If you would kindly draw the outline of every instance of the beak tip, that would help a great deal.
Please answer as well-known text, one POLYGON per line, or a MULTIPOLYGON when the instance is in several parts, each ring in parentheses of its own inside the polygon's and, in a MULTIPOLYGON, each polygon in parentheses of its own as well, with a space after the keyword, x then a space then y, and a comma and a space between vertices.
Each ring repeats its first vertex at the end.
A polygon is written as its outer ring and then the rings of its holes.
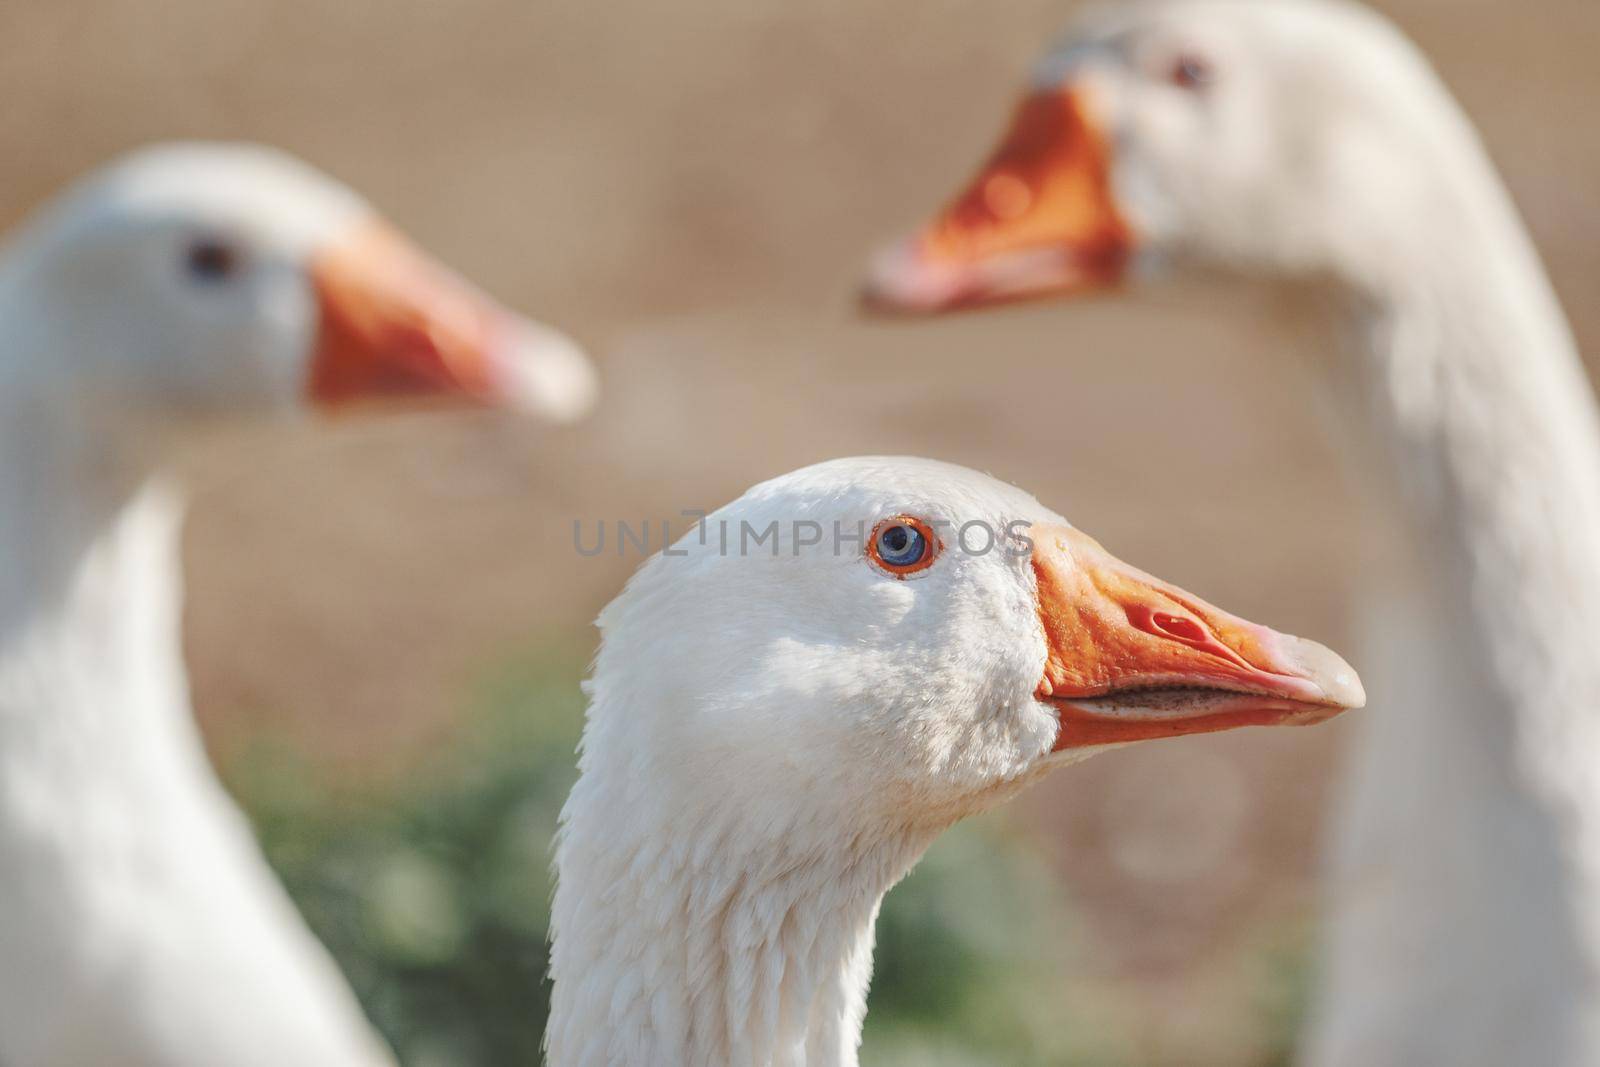
POLYGON ((882 248, 872 257, 859 291, 860 306, 867 313, 904 315, 927 314, 949 307, 960 295, 963 281, 957 272, 941 269, 925 255, 920 238, 910 237, 882 248))
POLYGON ((1298 667, 1301 675, 1320 689, 1330 704, 1344 710, 1363 708, 1366 702, 1364 687, 1356 671, 1341 656, 1321 644, 1302 638, 1294 638, 1285 653, 1298 667))
POLYGON ((581 420, 594 408, 599 396, 599 378, 594 364, 585 351, 572 339, 553 329, 526 320, 516 323, 509 339, 491 356, 490 365, 493 388, 498 398, 507 405, 557 424, 568 424, 581 420))

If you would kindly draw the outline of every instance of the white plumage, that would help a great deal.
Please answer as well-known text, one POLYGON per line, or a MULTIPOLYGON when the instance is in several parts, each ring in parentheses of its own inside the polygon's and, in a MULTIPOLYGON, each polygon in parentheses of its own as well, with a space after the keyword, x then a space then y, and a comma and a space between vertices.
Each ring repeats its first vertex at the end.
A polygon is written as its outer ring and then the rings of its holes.
POLYGON ((972 471, 924 460, 880 458, 821 463, 757 486, 643 566, 598 619, 603 638, 592 676, 578 781, 563 811, 552 922, 554 991, 547 1043, 552 1066, 706 1064, 837 1066, 855 1064, 871 967, 874 922, 883 896, 944 828, 1013 794, 1043 773, 1111 744, 1231 726, 1319 719, 1362 701, 1355 675, 1328 650, 1239 621, 1114 559, 1024 492, 972 471), (940 534, 945 546, 927 568, 899 579, 870 556, 874 532, 911 516, 940 534), (956 531, 975 521, 997 532, 1023 522, 1033 549, 983 551, 974 526, 963 550, 956 531), (723 529, 773 531, 774 539, 752 550, 721 550, 723 529))
MULTIPOLYGON (((333 311, 393 312, 436 283, 362 275, 363 266, 420 265, 396 250, 339 260, 337 292, 324 292, 314 264, 374 226, 371 210, 351 192, 276 152, 241 146, 177 146, 141 152, 94 176, 39 213, 0 253, 0 1061, 10 1067, 361 1067, 392 1062, 326 953, 305 928, 208 764, 191 718, 180 644, 179 495, 159 472, 197 422, 297 406, 320 359, 348 385, 443 389, 451 384, 436 366, 381 371, 390 354, 327 320, 333 311)), ((484 360, 532 364, 547 355, 569 391, 530 399, 575 413, 587 403, 589 371, 574 347, 550 334, 542 347, 525 341, 534 331, 451 282, 453 306, 480 306, 512 326, 484 360)), ((473 350, 470 339, 442 342, 455 357, 473 350)))
POLYGON ((966 211, 879 261, 873 291, 883 300, 920 309, 1082 287, 1085 272, 1029 270, 1023 251, 1036 241, 1070 264, 1083 263, 1086 211, 1140 280, 1195 266, 1308 284, 1329 294, 1348 338, 1348 357, 1331 370, 1344 406, 1336 433, 1357 453, 1379 505, 1403 520, 1412 551, 1379 570, 1363 597, 1379 713, 1360 735, 1336 820, 1327 967, 1305 1052, 1312 1067, 1498 1067, 1511 1063, 1585 1067, 1600 1061, 1600 682, 1594 638, 1600 619, 1600 443, 1591 388, 1540 262, 1474 131, 1421 55, 1386 21, 1359 6, 1325 0, 1176 0, 1106 9, 1083 23, 1038 70, 1032 100, 1070 101, 1079 125, 1021 128, 964 199, 966 211), (1025 172, 1038 192, 1068 171, 1104 180, 1077 194, 1078 220, 1042 196, 1013 220, 983 215, 985 181, 1039 157, 1056 161, 1025 172))

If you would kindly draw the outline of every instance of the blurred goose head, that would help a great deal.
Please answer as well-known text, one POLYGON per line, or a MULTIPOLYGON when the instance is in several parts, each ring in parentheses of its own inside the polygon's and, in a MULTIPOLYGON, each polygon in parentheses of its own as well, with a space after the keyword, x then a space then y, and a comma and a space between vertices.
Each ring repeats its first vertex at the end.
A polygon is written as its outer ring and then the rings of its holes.
POLYGON ((920 232, 883 250, 872 263, 863 293, 869 306, 899 312, 930 312, 1098 288, 1181 263, 1275 277, 1338 278, 1362 288, 1385 285, 1415 258, 1402 254, 1404 241, 1438 241, 1440 229, 1417 224, 1453 206, 1435 178, 1440 168, 1459 169, 1473 136, 1420 54, 1385 19, 1341 0, 1157 0, 1096 9, 1038 64, 999 144, 956 198, 920 232))
POLYGON ((804 1063, 854 1063, 878 901, 942 829, 1005 798, 1050 769, 1129 742, 1249 726, 1317 722, 1364 702, 1356 674, 1327 648, 1249 623, 1121 562, 1023 491, 967 469, 919 459, 867 458, 822 463, 758 485, 641 569, 598 619, 604 640, 594 667, 579 779, 564 810, 554 911, 552 1063, 783 1062, 779 1049, 805 1049, 804 1063))
POLYGON ((142 149, 83 180, 40 213, 7 248, 0 272, 0 302, 10 336, 0 350, 0 383, 47 379, 93 401, 167 419, 189 414, 236 414, 290 407, 305 401, 332 406, 363 398, 456 394, 522 409, 557 422, 582 416, 596 399, 596 372, 581 350, 565 336, 508 311, 416 250, 353 191, 278 151, 251 145, 181 144, 142 149))

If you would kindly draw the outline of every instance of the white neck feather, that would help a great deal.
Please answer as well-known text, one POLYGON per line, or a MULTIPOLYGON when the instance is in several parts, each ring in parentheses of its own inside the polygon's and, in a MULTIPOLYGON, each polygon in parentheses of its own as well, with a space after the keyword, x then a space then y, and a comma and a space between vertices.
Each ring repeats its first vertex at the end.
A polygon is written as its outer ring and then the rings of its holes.
POLYGON ((1329 974, 1309 1046, 1309 1063, 1323 1067, 1532 1062, 1565 1066, 1600 1062, 1600 784, 1591 767, 1600 746, 1600 660, 1592 647, 1600 625, 1600 440, 1591 390, 1548 281, 1508 198, 1477 145, 1464 139, 1457 154, 1433 162, 1448 184, 1405 233, 1374 241, 1373 270, 1358 281, 1364 394, 1392 507, 1409 521, 1416 552, 1397 584, 1420 583, 1410 603, 1379 602, 1374 654, 1361 664, 1377 706, 1366 721, 1338 822, 1329 974))
MULTIPOLYGON (((665 783, 651 768, 605 766, 587 740, 582 775, 566 807, 556 859, 560 875, 553 910, 553 997, 547 1044, 551 1066, 663 1063, 732 1063, 782 1067, 854 1067, 871 971, 874 925, 883 896, 918 859, 943 826, 867 827, 860 814, 833 809, 824 781, 802 802, 753 807, 665 783)), ((598 693, 590 712, 591 722, 619 718, 598 693)))
POLYGON ((180 644, 179 498, 129 460, 128 443, 98 439, 52 391, 32 391, 14 380, 0 398, 0 765, 0 1007, 0 1061, 18 1067, 78 1063, 197 1067, 202 1064, 381 1063, 384 1057, 322 947, 309 936, 260 855, 248 827, 214 778, 190 715, 180 644))

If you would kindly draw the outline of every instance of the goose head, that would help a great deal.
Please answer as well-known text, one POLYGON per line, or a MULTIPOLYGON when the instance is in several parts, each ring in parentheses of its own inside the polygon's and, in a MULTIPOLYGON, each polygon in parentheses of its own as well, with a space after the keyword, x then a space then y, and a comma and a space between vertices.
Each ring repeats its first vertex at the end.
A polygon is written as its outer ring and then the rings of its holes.
POLYGON ((559 422, 577 418, 593 404, 595 371, 576 345, 556 332, 505 310, 411 246, 354 192, 306 165, 272 149, 247 145, 177 144, 139 150, 81 181, 39 212, 6 249, 0 291, 11 336, 0 361, 7 380, 49 381, 93 403, 170 422, 190 414, 233 414, 402 394, 459 394, 518 407, 559 422))
POLYGON ((1471 134, 1416 48, 1380 16, 1342 0, 1148 0, 1093 12, 1036 66, 1004 136, 972 181, 920 232, 881 251, 870 268, 863 295, 869 306, 891 311, 931 312, 1098 288, 1179 265, 1282 278, 1338 278, 1357 284, 1384 272, 1397 244, 1440 206, 1437 176, 1471 134))
POLYGON ((820 811, 834 828, 868 818, 944 825, 1043 771, 1113 745, 1249 726, 1320 722, 1365 700, 1356 672, 1325 647, 1250 623, 1122 562, 1024 491, 968 469, 916 458, 859 458, 822 463, 758 485, 643 567, 599 619, 603 639, 594 674, 584 767, 661 787, 650 803, 688 822, 713 809, 760 826, 782 826, 794 811, 820 811))
POLYGON ((872 929, 881 898, 944 828, 1005 798, 1053 768, 1128 743, 1246 726, 1315 723, 1364 702, 1356 674, 1330 650, 1234 617, 1183 590, 1126 565, 1025 492, 970 470, 915 458, 860 458, 821 463, 756 486, 643 566, 598 619, 603 638, 591 677, 578 780, 563 810, 552 917, 550 1064, 791 1061, 854 1064, 871 958, 872 929))

